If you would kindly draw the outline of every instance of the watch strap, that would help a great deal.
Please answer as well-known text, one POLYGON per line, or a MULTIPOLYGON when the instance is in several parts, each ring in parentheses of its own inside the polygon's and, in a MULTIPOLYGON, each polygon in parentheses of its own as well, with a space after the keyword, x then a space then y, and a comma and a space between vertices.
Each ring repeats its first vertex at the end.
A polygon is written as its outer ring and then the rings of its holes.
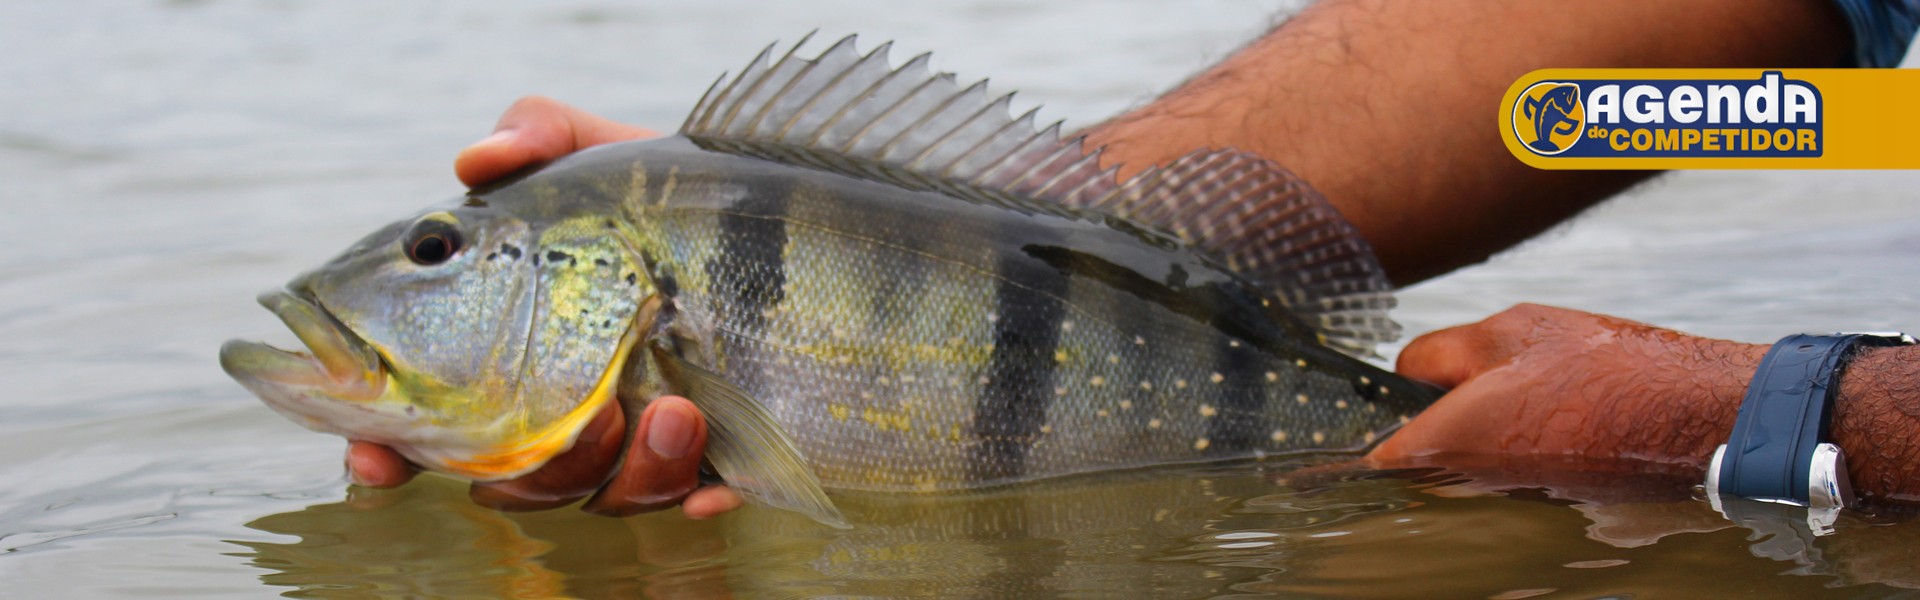
POLYGON ((1730 439, 1718 462, 1718 492, 1748 498, 1787 501, 1803 504, 1809 503, 1809 480, 1816 447, 1828 439, 1833 401, 1842 371, 1859 346, 1898 346, 1911 338, 1861 334, 1812 335, 1799 333, 1776 342, 1764 357, 1743 399, 1730 439))

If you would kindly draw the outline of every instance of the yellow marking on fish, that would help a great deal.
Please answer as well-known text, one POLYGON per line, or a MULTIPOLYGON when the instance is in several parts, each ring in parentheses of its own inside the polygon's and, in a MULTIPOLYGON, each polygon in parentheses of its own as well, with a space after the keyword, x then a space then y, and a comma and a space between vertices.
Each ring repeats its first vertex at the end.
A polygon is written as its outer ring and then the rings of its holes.
POLYGON ((948 436, 951 442, 959 442, 961 438, 959 425, 950 425, 948 436))
POLYGON ((1054 387, 1054 394, 1057 396, 1062 396, 1066 395, 1067 391, 1066 387, 1054 387))
POLYGON ((884 376, 880 376, 876 379, 876 383, 883 386, 887 385, 891 385, 891 381, 888 377, 884 376))
POLYGON ((666 180, 663 185, 658 203, 664 204, 668 199, 672 197, 674 191, 677 186, 677 174, 680 166, 675 165, 669 167, 666 180))
POLYGON ((1111 364, 1117 364, 1120 360, 1117 354, 1109 354, 1107 357, 1107 361, 1111 364))
POLYGON ((1376 433, 1372 431, 1369 431, 1364 434, 1363 439, 1364 443, 1370 444, 1376 441, 1377 437, 1376 433))
POLYGON ((1335 406, 1337 409, 1346 410, 1349 406, 1348 401, 1341 399, 1336 401, 1335 406))
POLYGON ((1065 363, 1068 359, 1068 353, 1063 349, 1061 350, 1056 350, 1053 357, 1056 362, 1061 363, 1065 363))
POLYGON ((1282 443, 1288 439, 1288 433, 1284 430, 1274 430, 1270 436, 1270 438, 1273 442, 1282 443))
POLYGON ((1098 417, 1110 417, 1110 412, 1106 409, 1100 409, 1095 412, 1098 417))
POLYGON ((1358 379, 1359 384, 1364 387, 1371 384, 1369 377, 1364 376, 1360 376, 1358 379))
POLYGON ((1296 359, 1295 363, 1296 367, 1303 369, 1307 367, 1307 362, 1303 359, 1296 359))
POLYGON ((450 472, 481 481, 497 480, 504 476, 526 470, 531 466, 541 463, 560 453, 570 446, 579 432, 600 409, 614 398, 621 369, 640 337, 636 328, 630 322, 628 328, 610 362, 593 388, 581 402, 568 412, 511 447, 478 454, 468 459, 449 459, 443 464, 450 472))
POLYGON ((1215 372, 1209 376, 1209 380, 1213 383, 1219 384, 1224 380, 1224 376, 1221 373, 1215 372))
POLYGON ((1133 407, 1133 403, 1129 400, 1123 400, 1118 403, 1119 407, 1123 410, 1129 410, 1133 407))
POLYGON ((830 404, 828 408, 830 413, 833 418, 839 421, 846 421, 850 416, 850 407, 842 404, 830 404))
POLYGON ((1319 431, 1314 431, 1312 434, 1312 439, 1315 444, 1319 444, 1324 443, 1326 436, 1325 432, 1319 431))
POLYGON ((1048 434, 1052 433, 1052 426, 1049 424, 1040 426, 1039 432, 1043 434, 1048 434))
POLYGON ((1148 427, 1152 429, 1158 429, 1162 427, 1163 423, 1161 419, 1157 418, 1153 418, 1148 422, 1148 427))
POLYGON ((1096 387, 1102 387, 1106 382, 1104 376, 1094 375, 1089 380, 1089 385, 1096 387))
POLYGON ((1175 384, 1176 389, 1185 389, 1189 383, 1184 379, 1176 379, 1175 384))
POLYGON ((1401 415, 1398 420, 1400 424, 1404 425, 1410 423, 1411 419, 1407 416, 1401 415))
POLYGON ((1268 382, 1273 382, 1277 381, 1278 377, 1277 373, 1271 371, 1267 371, 1264 375, 1268 382))
POLYGON ((1202 451, 1210 446, 1210 440, 1203 437, 1196 440, 1193 445, 1194 450, 1198 451, 1202 451))
POLYGON ((1296 395, 1295 399, 1298 404, 1305 405, 1309 403, 1310 399, 1306 394, 1302 393, 1296 395))
POLYGON ((1203 417, 1211 417, 1216 416, 1218 411, 1212 406, 1207 404, 1202 404, 1199 408, 1199 414, 1203 417))
POLYGON ((1145 391, 1151 391, 1153 388, 1151 381, 1143 381, 1139 383, 1139 388, 1145 391))
POLYGON ((1378 388, 1378 394, 1381 396, 1386 396, 1390 391, 1388 387, 1383 385, 1378 388))

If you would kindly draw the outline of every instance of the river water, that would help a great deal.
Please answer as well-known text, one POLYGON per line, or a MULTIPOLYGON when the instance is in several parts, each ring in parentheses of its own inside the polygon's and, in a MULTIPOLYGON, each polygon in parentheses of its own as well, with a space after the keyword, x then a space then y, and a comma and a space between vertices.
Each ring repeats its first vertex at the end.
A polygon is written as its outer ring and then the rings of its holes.
MULTIPOLYGON (((19 0, 0 5, 0 237, 0 416, 0 597, 316 597, 943 596, 1676 597, 1879 597, 1920 585, 1920 527, 1890 515, 1847 513, 1836 534, 1808 542, 1783 519, 1750 530, 1720 518, 1679 475, 1620 465, 1569 465, 1551 480, 1440 472, 1295 474, 1285 462, 1173 469, 1055 482, 954 499, 847 496, 840 501, 864 525, 844 532, 752 507, 712 522, 686 522, 674 512, 615 521, 562 510, 512 516, 472 506, 457 483, 430 477, 395 491, 348 490, 340 469, 341 440, 304 431, 267 410, 218 370, 214 351, 227 337, 289 338, 252 296, 323 260, 376 225, 461 191, 447 165, 516 96, 542 92, 624 121, 671 129, 711 79, 772 40, 858 32, 940 52, 934 64, 1049 104, 1042 114, 1085 125, 1141 101, 1261 31, 1291 3, 1235 0, 894 3, 886 2, 419 2, 19 0)), ((1398 316, 1413 334, 1481 318, 1518 301, 1537 301, 1600 311, 1716 336, 1763 342, 1796 330, 1920 328, 1920 173, 1705 172, 1670 175, 1494 261, 1406 291, 1398 316)))

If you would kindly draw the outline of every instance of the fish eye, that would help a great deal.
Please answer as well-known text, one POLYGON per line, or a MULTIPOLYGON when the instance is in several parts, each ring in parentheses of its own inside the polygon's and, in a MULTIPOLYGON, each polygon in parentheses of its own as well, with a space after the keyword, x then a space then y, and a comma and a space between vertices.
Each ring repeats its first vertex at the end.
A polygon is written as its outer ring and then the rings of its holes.
POLYGON ((403 241, 403 251, 408 259, 419 265, 430 266, 443 263, 450 259, 462 249, 463 240, 458 230, 453 224, 434 219, 424 219, 413 226, 403 241))

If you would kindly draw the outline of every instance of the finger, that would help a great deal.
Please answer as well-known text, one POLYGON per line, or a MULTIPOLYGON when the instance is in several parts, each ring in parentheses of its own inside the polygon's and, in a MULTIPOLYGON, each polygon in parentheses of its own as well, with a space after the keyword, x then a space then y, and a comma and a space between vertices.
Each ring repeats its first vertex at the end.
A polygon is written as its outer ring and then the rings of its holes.
POLYGON ((584 148, 610 143, 659 136, 657 132, 612 121, 546 97, 530 96, 518 101, 505 112, 496 125, 495 133, 465 148, 456 158, 455 171, 460 180, 470 186, 478 186, 528 166, 553 160, 584 148))
POLYGON ((736 491, 726 486, 711 486, 698 489, 687 496, 682 505, 682 511, 689 518, 697 520, 711 518, 736 509, 743 505, 744 501, 736 491))
POLYGON ((596 514, 622 516, 663 509, 678 503, 698 486, 700 466, 708 433, 707 425, 697 408, 684 398, 668 396, 655 400, 645 409, 629 443, 625 463, 606 486, 583 506, 583 510, 596 514))
POLYGON ((369 442, 350 440, 345 460, 349 481, 355 485, 378 488, 388 488, 400 486, 411 480, 418 472, 407 460, 389 447, 369 442))
POLYGON ((514 511, 543 510, 566 505, 590 494, 602 484, 618 459, 624 430, 624 418, 617 403, 612 403, 600 411, 579 434, 572 448, 555 457, 535 472, 507 481, 475 484, 470 490, 470 497, 478 504, 496 509, 514 511))
POLYGON ((1488 354, 1488 348, 1483 342, 1479 323, 1445 329, 1423 335, 1410 342, 1397 358, 1396 370, 1400 375, 1446 389, 1456 388, 1495 363, 1488 354))

